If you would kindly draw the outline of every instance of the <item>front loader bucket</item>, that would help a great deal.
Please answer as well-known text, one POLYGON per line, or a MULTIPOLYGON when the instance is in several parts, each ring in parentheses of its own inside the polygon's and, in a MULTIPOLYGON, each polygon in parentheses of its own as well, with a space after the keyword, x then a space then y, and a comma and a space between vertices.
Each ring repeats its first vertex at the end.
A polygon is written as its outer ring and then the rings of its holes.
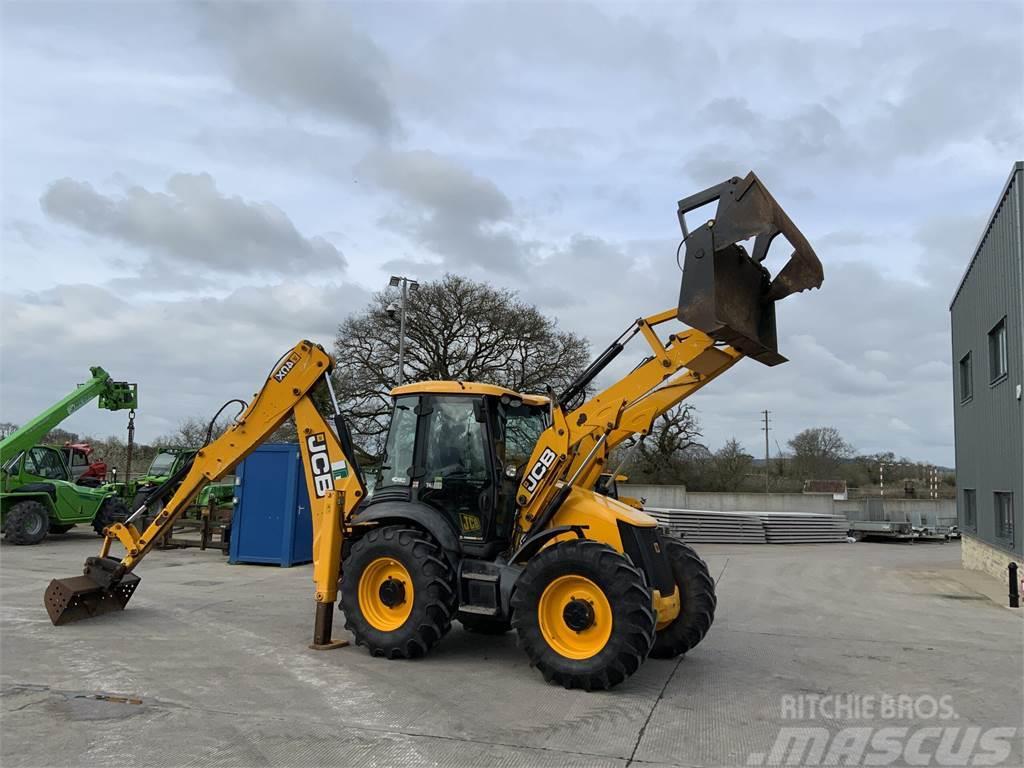
POLYGON ((778 353, 774 303, 793 293, 819 287, 823 281, 822 266, 811 246, 754 173, 750 172, 744 179, 736 177, 678 202, 678 214, 686 246, 678 314, 681 321, 767 365, 777 365, 787 359, 778 353), (772 242, 781 233, 793 249, 790 259, 773 279, 763 264, 772 242), (716 216, 690 233, 684 214, 716 200, 718 204, 716 216), (749 254, 740 243, 754 237, 753 253, 749 254))
POLYGON ((53 625, 58 626, 116 611, 123 610, 134 593, 141 579, 133 573, 126 573, 117 578, 113 577, 118 561, 107 558, 89 558, 86 563, 84 575, 51 581, 44 595, 44 603, 53 625))

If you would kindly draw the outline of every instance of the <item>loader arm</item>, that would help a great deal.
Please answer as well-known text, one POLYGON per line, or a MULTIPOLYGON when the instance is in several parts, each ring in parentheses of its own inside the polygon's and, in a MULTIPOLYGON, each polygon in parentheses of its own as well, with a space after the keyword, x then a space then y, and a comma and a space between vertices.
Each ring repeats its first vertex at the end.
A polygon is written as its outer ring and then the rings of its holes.
MULTIPOLYGON (((316 588, 316 620, 313 647, 330 647, 332 612, 337 593, 344 522, 365 495, 365 486, 354 455, 348 431, 335 405, 335 434, 310 397, 311 390, 322 380, 329 382, 332 359, 320 346, 302 340, 276 363, 262 389, 223 435, 202 447, 182 470, 184 477, 172 477, 167 486, 181 482, 151 524, 140 532, 133 523, 147 509, 145 504, 123 523, 116 523, 106 528, 99 556, 87 559, 83 577, 52 582, 44 600, 54 624, 61 624, 124 607, 140 580, 132 573, 154 545, 163 536, 207 484, 219 480, 265 440, 290 416, 295 419, 312 514, 313 532, 313 578, 316 588), (116 541, 125 549, 121 560, 111 557, 111 548, 116 541)), ((160 499, 160 488, 146 502, 160 499)))
POLYGON ((530 469, 519 489, 520 527, 522 534, 528 536, 531 529, 543 530, 572 486, 593 487, 605 466, 609 452, 631 436, 648 434, 655 419, 725 372, 744 356, 729 346, 717 346, 712 338, 700 331, 690 329, 669 336, 667 345, 653 329, 676 318, 676 310, 672 309, 639 320, 615 343, 621 346, 640 333, 650 345, 651 355, 629 373, 575 409, 565 412, 558 397, 552 400, 552 426, 542 434, 527 465, 530 469))
POLYGON ((604 468, 610 450, 632 436, 649 434, 655 419, 725 372, 745 356, 772 367, 785 361, 777 346, 775 303, 794 293, 820 287, 824 278, 822 267, 810 244, 752 171, 743 178, 735 177, 678 201, 677 214, 686 250, 678 307, 638 320, 595 359, 562 394, 551 398, 552 424, 538 439, 517 492, 517 545, 521 548, 532 533, 542 534, 574 487, 593 488, 604 468), (584 397, 590 384, 623 350, 638 333, 645 337, 652 355, 626 375, 579 406, 575 402, 584 397), (770 246, 781 235, 793 249, 789 259, 773 279, 764 265, 770 246), (686 222, 686 214, 716 202, 715 216, 691 231, 686 222), (675 319, 692 327, 661 340, 654 328, 675 319), (742 243, 754 238, 753 252, 749 255, 742 243))

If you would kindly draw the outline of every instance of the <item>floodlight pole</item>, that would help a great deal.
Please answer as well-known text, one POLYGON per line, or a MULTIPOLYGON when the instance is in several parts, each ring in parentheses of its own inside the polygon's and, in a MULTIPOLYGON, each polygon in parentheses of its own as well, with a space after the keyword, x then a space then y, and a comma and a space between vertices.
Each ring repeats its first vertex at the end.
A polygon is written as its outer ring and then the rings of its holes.
POLYGON ((396 380, 399 387, 404 383, 404 366, 406 331, 406 309, 410 285, 414 290, 419 287, 416 281, 404 276, 396 276, 392 275, 388 284, 393 287, 401 286, 401 295, 399 312, 400 322, 398 364, 396 380))

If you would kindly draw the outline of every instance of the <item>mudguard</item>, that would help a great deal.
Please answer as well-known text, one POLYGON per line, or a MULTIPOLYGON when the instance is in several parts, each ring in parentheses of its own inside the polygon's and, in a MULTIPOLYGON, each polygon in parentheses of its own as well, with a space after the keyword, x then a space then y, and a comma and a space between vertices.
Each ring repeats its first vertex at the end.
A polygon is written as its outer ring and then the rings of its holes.
POLYGON ((404 522, 410 522, 430 533, 453 562, 457 562, 461 552, 458 536, 453 525, 443 515, 433 508, 417 502, 383 501, 376 503, 369 503, 354 514, 348 522, 354 527, 370 523, 383 524, 400 524, 404 522))

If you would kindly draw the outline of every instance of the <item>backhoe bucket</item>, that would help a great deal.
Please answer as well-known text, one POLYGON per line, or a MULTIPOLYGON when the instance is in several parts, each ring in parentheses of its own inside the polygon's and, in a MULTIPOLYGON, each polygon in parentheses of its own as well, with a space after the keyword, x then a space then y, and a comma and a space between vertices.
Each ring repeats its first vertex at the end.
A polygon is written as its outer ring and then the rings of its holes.
POLYGON ((83 575, 51 581, 44 595, 44 603, 53 625, 58 626, 116 611, 123 610, 134 593, 141 579, 131 572, 116 577, 120 562, 110 558, 87 558, 83 575))
POLYGON ((778 351, 774 303, 793 293, 819 287, 823 281, 822 266, 811 246, 754 173, 750 172, 744 179, 736 177, 678 202, 678 214, 686 246, 678 314, 681 321, 767 365, 776 365, 787 360, 778 351), (763 264, 772 242, 781 233, 793 249, 790 259, 773 279, 763 264), (716 216, 690 233, 684 214, 716 200, 718 204, 716 216), (740 243, 754 237, 753 253, 749 254, 740 243))

